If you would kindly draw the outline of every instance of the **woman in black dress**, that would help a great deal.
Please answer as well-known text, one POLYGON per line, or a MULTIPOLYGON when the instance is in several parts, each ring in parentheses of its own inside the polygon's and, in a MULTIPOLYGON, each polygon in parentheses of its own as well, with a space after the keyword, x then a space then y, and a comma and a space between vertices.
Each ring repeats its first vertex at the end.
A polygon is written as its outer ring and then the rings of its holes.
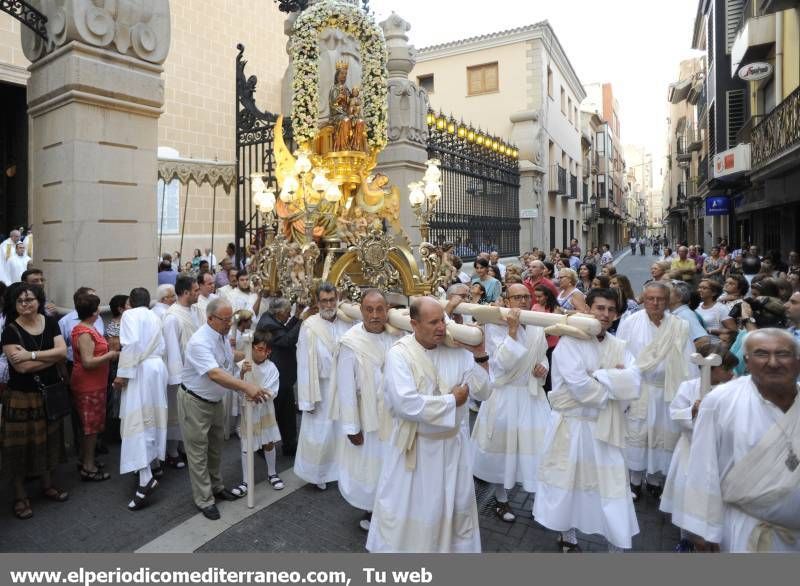
POLYGON ((9 364, 9 378, 7 388, 3 394, 3 425, 0 434, 4 469, 13 479, 15 495, 14 514, 20 519, 29 519, 34 514, 23 482, 27 476, 40 476, 43 497, 59 502, 67 500, 69 494, 53 485, 52 472, 64 455, 63 420, 47 421, 41 387, 33 377, 38 377, 42 386, 51 385, 59 380, 57 365, 66 359, 66 346, 55 319, 44 316, 45 302, 43 288, 22 283, 8 289, 4 306, 6 321, 0 342, 9 364))

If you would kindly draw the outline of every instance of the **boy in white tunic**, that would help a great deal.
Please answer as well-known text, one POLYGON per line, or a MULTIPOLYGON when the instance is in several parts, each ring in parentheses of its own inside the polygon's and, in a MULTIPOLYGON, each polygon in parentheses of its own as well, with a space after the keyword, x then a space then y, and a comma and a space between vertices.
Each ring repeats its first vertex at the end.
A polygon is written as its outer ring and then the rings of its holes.
POLYGON ((336 457, 338 433, 336 424, 331 418, 331 385, 335 378, 336 357, 339 341, 352 325, 336 318, 338 295, 334 286, 329 283, 322 283, 318 289, 317 298, 320 313, 304 320, 297 344, 297 388, 299 409, 303 412, 294 467, 297 476, 325 491, 327 483, 338 480, 336 457))
POLYGON ((668 285, 660 282, 651 282, 644 286, 643 295, 645 310, 637 312, 622 322, 617 331, 616 337, 627 342, 627 348, 636 358, 642 377, 641 395, 638 400, 632 402, 626 413, 627 422, 626 457, 630 471, 634 499, 640 498, 642 481, 645 475, 648 490, 654 497, 660 497, 665 477, 669 469, 672 453, 681 432, 669 416, 669 406, 683 381, 700 376, 697 367, 690 362, 690 356, 696 350, 690 338, 688 323, 666 311, 671 291, 668 285))
POLYGON ((338 467, 338 487, 344 499, 353 506, 366 512, 359 523, 362 529, 368 531, 386 443, 391 433, 391 415, 384 399, 384 365, 387 352, 396 341, 397 337, 385 331, 388 318, 388 305, 384 294, 378 290, 373 289, 364 293, 361 302, 362 323, 356 324, 342 337, 338 356, 333 410, 340 423, 342 432, 347 438, 339 442, 338 467))
MULTIPOLYGON (((681 539, 676 549, 679 552, 690 552, 693 548, 688 533, 684 528, 684 513, 683 508, 687 470, 693 428, 702 399, 701 392, 701 379, 697 378, 682 383, 675 398, 670 406, 670 417, 681 427, 681 436, 674 451, 660 502, 660 510, 671 514, 673 524, 681 529, 681 539)), ((710 382, 713 387, 729 381, 733 378, 733 370, 738 364, 738 358, 728 351, 727 347, 717 343, 704 345, 700 350, 700 354, 705 357, 715 354, 722 358, 722 364, 710 368, 710 382)))
POLYGON ((176 302, 169 306, 163 318, 163 334, 166 350, 165 356, 168 374, 167 400, 168 406, 166 464, 174 468, 181 469, 186 468, 178 450, 182 438, 178 414, 178 393, 182 379, 186 346, 194 333, 203 323, 196 308, 199 287, 195 279, 188 276, 178 276, 175 284, 176 302))
MULTIPOLYGON (((253 383, 265 391, 266 400, 253 406, 253 435, 251 445, 253 452, 262 448, 266 464, 268 481, 275 490, 283 490, 284 484, 277 473, 275 444, 282 440, 278 429, 273 402, 279 391, 279 373, 277 367, 269 359, 272 350, 270 344, 272 336, 269 332, 261 330, 254 333, 252 343, 252 364, 247 361, 242 362, 240 368, 242 380, 249 371, 253 383)), ((237 496, 246 496, 248 488, 246 480, 248 476, 247 459, 247 438, 245 429, 240 430, 242 458, 242 483, 230 491, 237 496)), ((239 396, 239 412, 244 413, 246 398, 239 396)))
POLYGON ((411 304, 411 323, 415 334, 401 338, 388 353, 385 369, 385 391, 394 415, 393 430, 380 476, 366 547, 370 552, 477 553, 481 548, 477 510, 471 464, 468 429, 464 422, 468 415, 466 401, 470 394, 483 401, 490 395, 487 368, 488 358, 483 343, 475 347, 449 348, 443 345, 446 329, 444 310, 434 298, 415 298, 411 304))
POLYGON ((546 352, 548 347, 543 328, 519 325, 520 309, 530 307, 531 294, 523 284, 513 284, 507 289, 506 304, 511 310, 504 325, 486 324, 485 329, 486 351, 493 358, 489 367, 490 383, 493 389, 492 397, 482 405, 472 432, 473 458, 473 475, 494 485, 497 504, 495 512, 502 521, 513 523, 515 516, 508 503, 507 491, 520 482, 524 490, 530 493, 536 493, 539 459, 543 449, 544 437, 552 417, 550 406, 542 387, 549 368, 546 352))
POLYGON ((625 437, 624 409, 640 394, 640 374, 631 353, 626 350, 624 342, 607 333, 617 315, 617 295, 610 289, 592 289, 586 300, 590 312, 601 324, 601 333, 595 339, 583 340, 562 336, 553 354, 553 389, 548 397, 557 416, 548 432, 539 472, 539 488, 534 503, 533 514, 538 523, 561 533, 559 547, 563 553, 579 552, 575 530, 604 536, 609 544, 609 551, 632 548, 632 538, 639 530, 631 497, 624 455, 625 437))
POLYGON ((684 528, 696 536, 695 547, 700 551, 749 552, 800 552, 800 403, 797 399, 797 379, 800 374, 800 354, 798 346, 791 334, 783 330, 769 328, 749 333, 745 345, 745 363, 752 375, 739 378, 716 388, 702 401, 694 430, 688 466, 684 504, 684 528))
POLYGON ((122 390, 120 402, 120 414, 122 443, 120 457, 120 474, 137 472, 139 478, 138 489, 127 507, 131 510, 138 510, 145 506, 152 491, 158 484, 151 471, 150 464, 155 460, 165 460, 167 422, 167 402, 166 391, 168 376, 164 361, 165 345, 162 334, 162 321, 149 310, 150 300, 149 292, 143 288, 136 288, 131 291, 129 298, 131 309, 123 313, 120 328, 120 343, 122 347, 117 374, 114 385, 122 390))

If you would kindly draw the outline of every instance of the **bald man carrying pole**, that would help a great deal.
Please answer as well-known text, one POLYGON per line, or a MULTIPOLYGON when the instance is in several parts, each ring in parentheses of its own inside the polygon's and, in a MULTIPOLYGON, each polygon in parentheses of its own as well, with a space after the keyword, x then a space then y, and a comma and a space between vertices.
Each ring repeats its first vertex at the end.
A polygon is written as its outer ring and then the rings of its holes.
POLYGON ((768 328, 749 333, 745 345, 745 362, 751 374, 716 387, 701 403, 694 429, 683 505, 685 512, 683 528, 695 535, 695 548, 707 552, 800 552, 800 403, 797 399, 797 379, 800 374, 800 347, 791 334, 783 330, 768 328))
POLYGON ((370 552, 477 553, 481 549, 477 510, 470 458, 467 399, 470 394, 481 400, 487 399, 490 393, 488 382, 488 357, 483 346, 452 348, 444 346, 446 326, 444 310, 434 298, 424 297, 412 300, 410 311, 411 323, 414 333, 401 339, 388 352, 385 369, 385 392, 394 414, 393 428, 378 484, 372 519, 366 546, 370 552))

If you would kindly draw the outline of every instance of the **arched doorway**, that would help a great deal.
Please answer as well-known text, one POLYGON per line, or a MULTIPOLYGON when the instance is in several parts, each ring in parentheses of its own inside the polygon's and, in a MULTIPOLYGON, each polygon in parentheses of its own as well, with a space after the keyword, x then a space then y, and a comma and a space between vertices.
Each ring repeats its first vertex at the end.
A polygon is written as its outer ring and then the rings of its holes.
POLYGON ((13 229, 28 225, 28 136, 26 87, 0 82, 0 111, 3 115, 0 119, 0 233, 6 234, 13 229))

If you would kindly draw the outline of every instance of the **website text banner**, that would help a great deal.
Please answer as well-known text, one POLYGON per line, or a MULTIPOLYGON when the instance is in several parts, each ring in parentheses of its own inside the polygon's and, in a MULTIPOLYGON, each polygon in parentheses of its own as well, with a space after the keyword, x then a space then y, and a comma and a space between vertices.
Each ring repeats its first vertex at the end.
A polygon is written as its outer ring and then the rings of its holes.
POLYGON ((154 586, 180 584, 211 584, 216 586, 260 584, 281 585, 333 585, 354 586, 387 584, 462 585, 504 586, 546 584, 623 584, 644 579, 649 586, 681 584, 687 586, 698 584, 752 585, 783 578, 795 583, 800 555, 752 555, 748 556, 671 554, 533 554, 429 555, 307 554, 265 554, 179 554, 149 555, 119 554, 0 554, 0 585, 44 586, 78 584, 83 586, 114 585, 154 586))

